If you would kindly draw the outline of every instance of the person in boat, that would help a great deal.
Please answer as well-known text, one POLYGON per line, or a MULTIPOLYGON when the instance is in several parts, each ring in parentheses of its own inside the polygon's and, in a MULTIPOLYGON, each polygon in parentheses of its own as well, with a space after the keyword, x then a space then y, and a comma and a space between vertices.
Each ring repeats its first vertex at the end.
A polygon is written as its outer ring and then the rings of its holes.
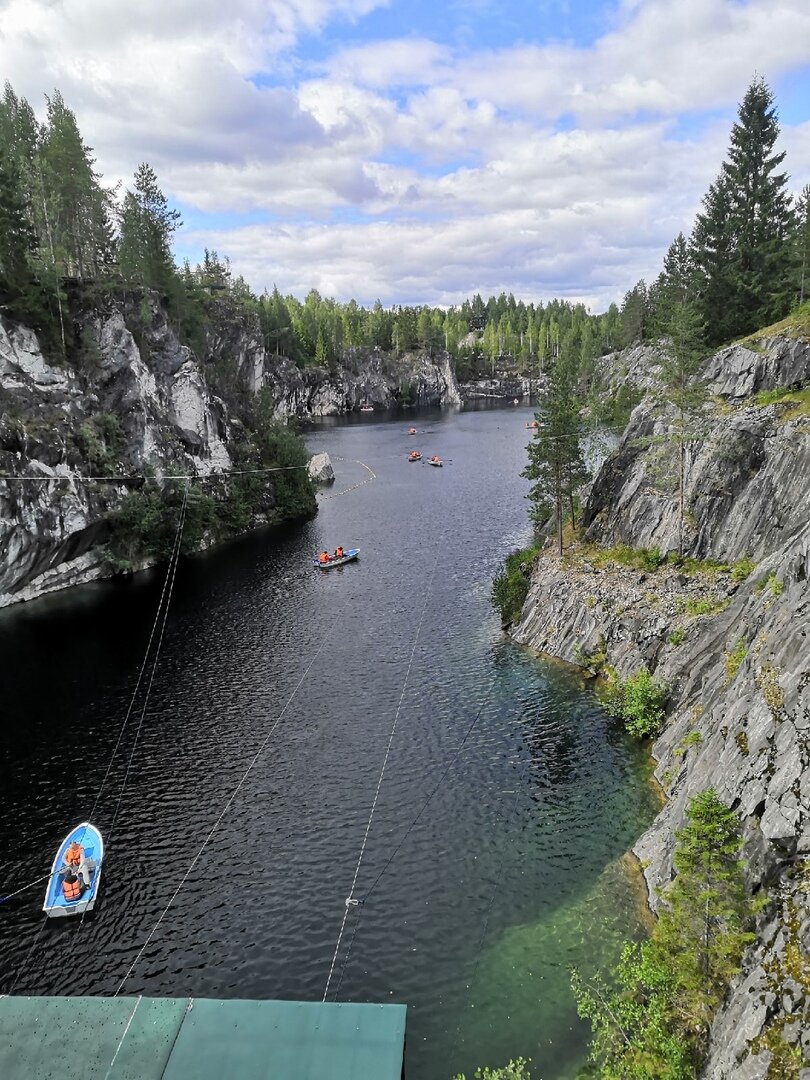
POLYGON ((439 459, 437 455, 432 455, 430 460, 433 462, 437 462, 439 459))
POLYGON ((327 551, 323 550, 318 557, 319 563, 323 565, 330 561, 330 557, 327 551))
POLYGON ((344 557, 344 550, 342 546, 338 546, 335 550, 334 557, 335 559, 339 559, 344 557))
POLYGON ((84 889, 82 884, 77 876, 70 868, 63 880, 62 885, 63 895, 66 901, 71 902, 78 900, 81 896, 84 889))
POLYGON ((63 857, 64 861, 63 872, 66 871, 65 880, 72 874, 81 878, 86 889, 90 887, 90 867, 83 848, 75 839, 69 845, 63 857))

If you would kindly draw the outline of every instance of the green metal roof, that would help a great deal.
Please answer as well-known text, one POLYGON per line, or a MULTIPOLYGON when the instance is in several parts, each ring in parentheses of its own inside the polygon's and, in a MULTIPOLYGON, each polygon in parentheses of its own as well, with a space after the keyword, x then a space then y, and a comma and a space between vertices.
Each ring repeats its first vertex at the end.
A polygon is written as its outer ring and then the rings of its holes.
POLYGON ((406 1005, 175 998, 5 997, 0 998, 0 1076, 5 1080, 62 1080, 73 1073, 85 1080, 204 1080, 208 1077, 232 1080, 333 1080, 400 1080, 403 1063, 406 1005))

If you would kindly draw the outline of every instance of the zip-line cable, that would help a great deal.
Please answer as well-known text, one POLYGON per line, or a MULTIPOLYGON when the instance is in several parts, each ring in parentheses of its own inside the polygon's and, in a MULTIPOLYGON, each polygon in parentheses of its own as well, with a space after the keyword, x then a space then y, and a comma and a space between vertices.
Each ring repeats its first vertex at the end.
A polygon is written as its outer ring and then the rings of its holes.
POLYGON ((352 949, 365 909, 366 902, 377 886, 439 789, 464 749, 478 722, 497 680, 497 676, 494 676, 474 717, 463 738, 432 789, 431 789, 418 812, 411 821, 395 847, 362 898, 362 904, 349 941, 334 996, 337 1000, 352 949))
POLYGON ((108 833, 111 838, 113 833, 133 762, 148 706, 157 668, 164 637, 180 553, 184 524, 187 510, 188 484, 184 491, 175 543, 167 576, 168 588, 161 627, 155 650, 150 676, 145 692, 140 715, 125 772, 108 833))
POLYGON ((159 476, 143 474, 129 474, 96 476, 73 473, 35 476, 27 475, 0 475, 0 482, 85 482, 89 481, 113 483, 121 483, 143 481, 158 483, 169 481, 203 482, 243 475, 259 475, 269 473, 309 469, 309 463, 303 465, 235 470, 226 470, 204 474, 191 475, 187 474, 163 474, 159 476))
MULTIPOLYGON (((166 597, 170 600, 182 538, 188 493, 188 488, 185 488, 171 555, 154 619, 134 689, 109 763, 89 816, 92 820, 104 790, 126 729, 128 725, 148 663, 150 654, 166 597)), ((165 608, 168 614, 168 601, 165 608)))
POLYGON ((436 783, 427 796, 418 812, 412 820, 372 883, 365 893, 363 899, 364 903, 375 889, 412 831, 418 823, 425 811, 464 749, 467 742, 476 726, 486 704, 494 688, 498 676, 494 676, 488 689, 479 707, 462 740, 456 749, 436 783))
POLYGON ((184 873, 180 881, 114 993, 115 998, 119 995, 127 980, 133 972, 188 878, 191 874, 249 776, 297 693, 330 638, 337 618, 330 625, 320 644, 304 669, 296 685, 256 751, 244 773, 225 804, 184 873))
MULTIPOLYGON (((148 662, 155 634, 163 611, 163 629, 165 629, 172 589, 181 543, 188 491, 186 487, 175 537, 170 562, 160 596, 157 609, 135 686, 110 759, 90 812, 89 819, 94 817, 131 716, 148 662)), ((8 994, 13 993, 23 970, 27 965, 46 923, 43 919, 23 960, 18 968, 8 994)), ((0 899, 0 904, 55 875, 53 870, 40 877, 0 899)), ((148 700, 148 692, 141 718, 142 722, 148 700)), ((154 661, 156 668, 160 647, 160 643, 154 661)), ((85 911, 80 922, 80 928, 84 921, 85 911)), ((131 754, 129 764, 133 763, 131 754)), ((161 643, 163 634, 161 630, 161 643)))
POLYGON ((361 846, 349 893, 344 904, 344 912, 323 995, 322 1001, 326 1001, 350 910, 361 902, 353 896, 371 828, 400 714, 424 620, 441 551, 442 537, 437 545, 436 557, 426 589, 422 610, 413 642, 400 696, 395 713, 393 722, 361 846))

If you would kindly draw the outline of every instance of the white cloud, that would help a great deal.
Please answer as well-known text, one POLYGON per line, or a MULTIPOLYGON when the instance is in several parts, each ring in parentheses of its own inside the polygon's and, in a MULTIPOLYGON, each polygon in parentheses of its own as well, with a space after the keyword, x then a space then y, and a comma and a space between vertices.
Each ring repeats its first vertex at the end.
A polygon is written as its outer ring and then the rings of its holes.
MULTIPOLYGON (((187 207, 212 215, 262 210, 279 220, 272 226, 198 230, 181 238, 185 250, 206 244, 227 253, 253 284, 304 293, 313 286, 342 298, 451 302, 472 291, 511 291, 529 298, 571 295, 597 307, 621 295, 638 277, 654 275, 667 242, 690 220, 725 151, 729 121, 698 122, 706 110, 730 110, 757 69, 771 79, 810 63, 810 3, 797 0, 620 0, 608 31, 588 46, 560 42, 490 50, 462 33, 455 48, 418 36, 339 47, 315 63, 298 49, 302 38, 340 20, 353 34, 357 19, 386 3, 371 0, 145 0, 136 5, 94 0, 0 0, 0 70, 36 107, 53 87, 61 89, 109 182, 128 179, 139 161, 150 160, 167 190, 187 207), (685 140, 674 123, 695 115, 694 133, 685 140)), ((783 133, 794 187, 810 181, 810 115, 783 133)), ((468 2, 449 6, 444 15, 474 26, 476 13, 468 2)))

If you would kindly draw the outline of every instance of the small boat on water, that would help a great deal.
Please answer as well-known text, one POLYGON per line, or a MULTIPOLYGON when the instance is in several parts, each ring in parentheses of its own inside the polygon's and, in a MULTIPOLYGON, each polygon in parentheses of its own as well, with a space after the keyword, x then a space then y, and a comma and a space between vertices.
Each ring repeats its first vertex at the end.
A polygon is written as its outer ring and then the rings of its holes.
POLYGON ((414 427, 409 427, 407 433, 409 435, 416 435, 418 430, 414 427))
POLYGON ((413 451, 408 454, 408 462, 415 462, 420 460, 422 456, 419 451, 413 451))
POLYGON ((442 467, 443 463, 441 459, 436 455, 432 455, 427 461, 428 464, 435 467, 442 467))
POLYGON ((536 420, 530 422, 526 422, 525 427, 528 429, 537 429, 542 425, 536 420))
POLYGON ((374 412, 374 407, 370 402, 366 402, 360 406, 360 411, 365 413, 374 412))
POLYGON ((43 909, 50 918, 80 914, 92 911, 98 895, 101 878, 103 851, 103 842, 100 832, 90 822, 84 822, 74 828, 62 842, 56 853, 47 887, 43 909))
POLYGON ((318 558, 313 558, 313 564, 321 569, 326 570, 331 569, 337 566, 341 566, 358 558, 359 554, 359 549, 347 549, 342 557, 337 558, 331 557, 327 562, 320 562, 318 558))
POLYGON ((514 398, 512 403, 514 407, 519 405, 519 400, 518 398, 514 398))

